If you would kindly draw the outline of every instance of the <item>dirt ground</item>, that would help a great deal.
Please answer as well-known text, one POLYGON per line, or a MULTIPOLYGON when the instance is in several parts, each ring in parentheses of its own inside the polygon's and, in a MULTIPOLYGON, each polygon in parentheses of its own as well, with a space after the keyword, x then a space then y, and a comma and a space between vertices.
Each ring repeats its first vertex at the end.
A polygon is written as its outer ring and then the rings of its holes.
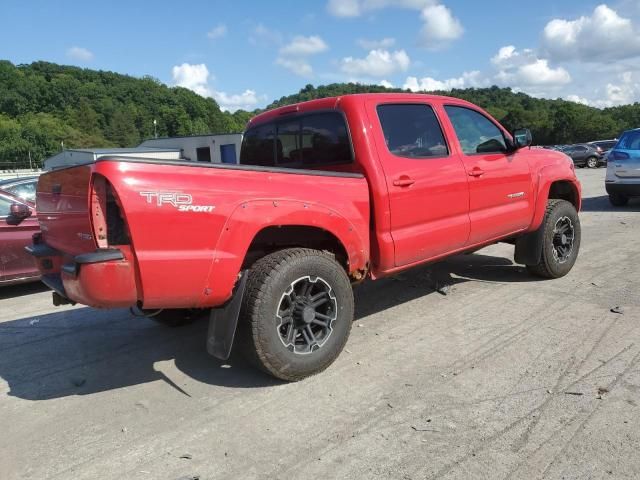
POLYGON ((0 479, 309 479, 424 479, 640 478, 640 200, 622 208, 611 208, 604 193, 604 169, 578 171, 584 188, 583 242, 576 268, 564 279, 540 282, 512 263, 513 246, 500 245, 356 288, 357 317, 347 349, 327 372, 296 384, 283 384, 255 371, 235 356, 226 364, 207 356, 205 348, 206 321, 172 330, 133 316, 126 310, 100 311, 82 307, 52 307, 49 293, 38 284, 0 289, 0 479), (445 296, 433 288, 452 284, 445 296), (620 305, 622 314, 609 311, 620 305))

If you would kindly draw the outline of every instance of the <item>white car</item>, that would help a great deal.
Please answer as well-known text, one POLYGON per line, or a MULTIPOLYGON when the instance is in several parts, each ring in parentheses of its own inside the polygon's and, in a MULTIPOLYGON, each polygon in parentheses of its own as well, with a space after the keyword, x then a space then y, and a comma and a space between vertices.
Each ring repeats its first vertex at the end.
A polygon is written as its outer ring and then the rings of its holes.
POLYGON ((627 204, 630 197, 640 197, 640 128, 624 132, 616 145, 609 153, 607 160, 607 172, 605 182, 605 187, 612 205, 617 206, 623 206, 627 204))

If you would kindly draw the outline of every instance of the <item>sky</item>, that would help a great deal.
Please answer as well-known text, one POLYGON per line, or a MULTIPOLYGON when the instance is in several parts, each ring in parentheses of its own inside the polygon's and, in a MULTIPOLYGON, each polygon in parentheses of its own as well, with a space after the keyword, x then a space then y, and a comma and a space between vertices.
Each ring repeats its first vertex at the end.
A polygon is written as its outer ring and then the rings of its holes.
POLYGON ((612 0, 608 3, 572 0, 497 1, 487 0, 254 0, 218 1, 112 0, 107 2, 38 0, 0 0, 0 58, 19 64, 41 60, 139 76, 150 75, 171 86, 179 85, 215 99, 225 110, 260 108, 283 96, 295 93, 308 84, 318 85, 349 81, 386 85, 420 91, 497 85, 545 98, 561 98, 600 107, 640 102, 640 0, 612 0))

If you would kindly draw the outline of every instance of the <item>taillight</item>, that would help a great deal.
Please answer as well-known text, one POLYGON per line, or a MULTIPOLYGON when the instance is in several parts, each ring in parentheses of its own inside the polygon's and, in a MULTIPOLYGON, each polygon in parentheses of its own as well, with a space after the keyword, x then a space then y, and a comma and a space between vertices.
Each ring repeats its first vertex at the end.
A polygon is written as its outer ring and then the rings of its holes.
POLYGON ((126 245, 130 244, 130 238, 128 229, 123 215, 120 202, 111 185, 105 178, 100 175, 93 175, 91 195, 91 220, 93 231, 93 235, 98 248, 106 248, 117 245, 126 245))
POLYGON ((610 152, 609 157, 614 160, 617 161, 626 160, 630 159, 630 155, 624 152, 614 150, 610 152))
POLYGON ((107 227, 107 182, 105 178, 99 175, 93 175, 91 194, 91 220, 93 231, 93 235, 98 248, 108 248, 107 227))

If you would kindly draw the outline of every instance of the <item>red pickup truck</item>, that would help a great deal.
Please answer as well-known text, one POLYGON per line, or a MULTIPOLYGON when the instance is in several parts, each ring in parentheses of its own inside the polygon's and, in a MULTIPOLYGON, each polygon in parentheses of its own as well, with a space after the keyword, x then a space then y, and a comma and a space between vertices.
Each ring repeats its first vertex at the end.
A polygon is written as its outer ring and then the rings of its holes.
POLYGON ((54 303, 75 302, 101 308, 134 307, 163 319, 178 318, 196 309, 211 309, 207 348, 215 357, 228 358, 235 337, 258 367, 283 380, 298 380, 327 368, 342 351, 350 332, 354 311, 352 285, 369 278, 374 280, 411 267, 498 242, 515 244, 515 262, 525 264, 532 274, 553 279, 568 274, 576 259, 580 244, 581 189, 571 161, 564 153, 529 148, 532 136, 526 128, 510 133, 479 107, 455 98, 413 94, 367 94, 321 99, 272 110, 252 118, 245 133, 238 165, 112 158, 42 174, 38 185, 37 198, 42 233, 35 236, 32 248, 44 280, 54 291, 54 303))

